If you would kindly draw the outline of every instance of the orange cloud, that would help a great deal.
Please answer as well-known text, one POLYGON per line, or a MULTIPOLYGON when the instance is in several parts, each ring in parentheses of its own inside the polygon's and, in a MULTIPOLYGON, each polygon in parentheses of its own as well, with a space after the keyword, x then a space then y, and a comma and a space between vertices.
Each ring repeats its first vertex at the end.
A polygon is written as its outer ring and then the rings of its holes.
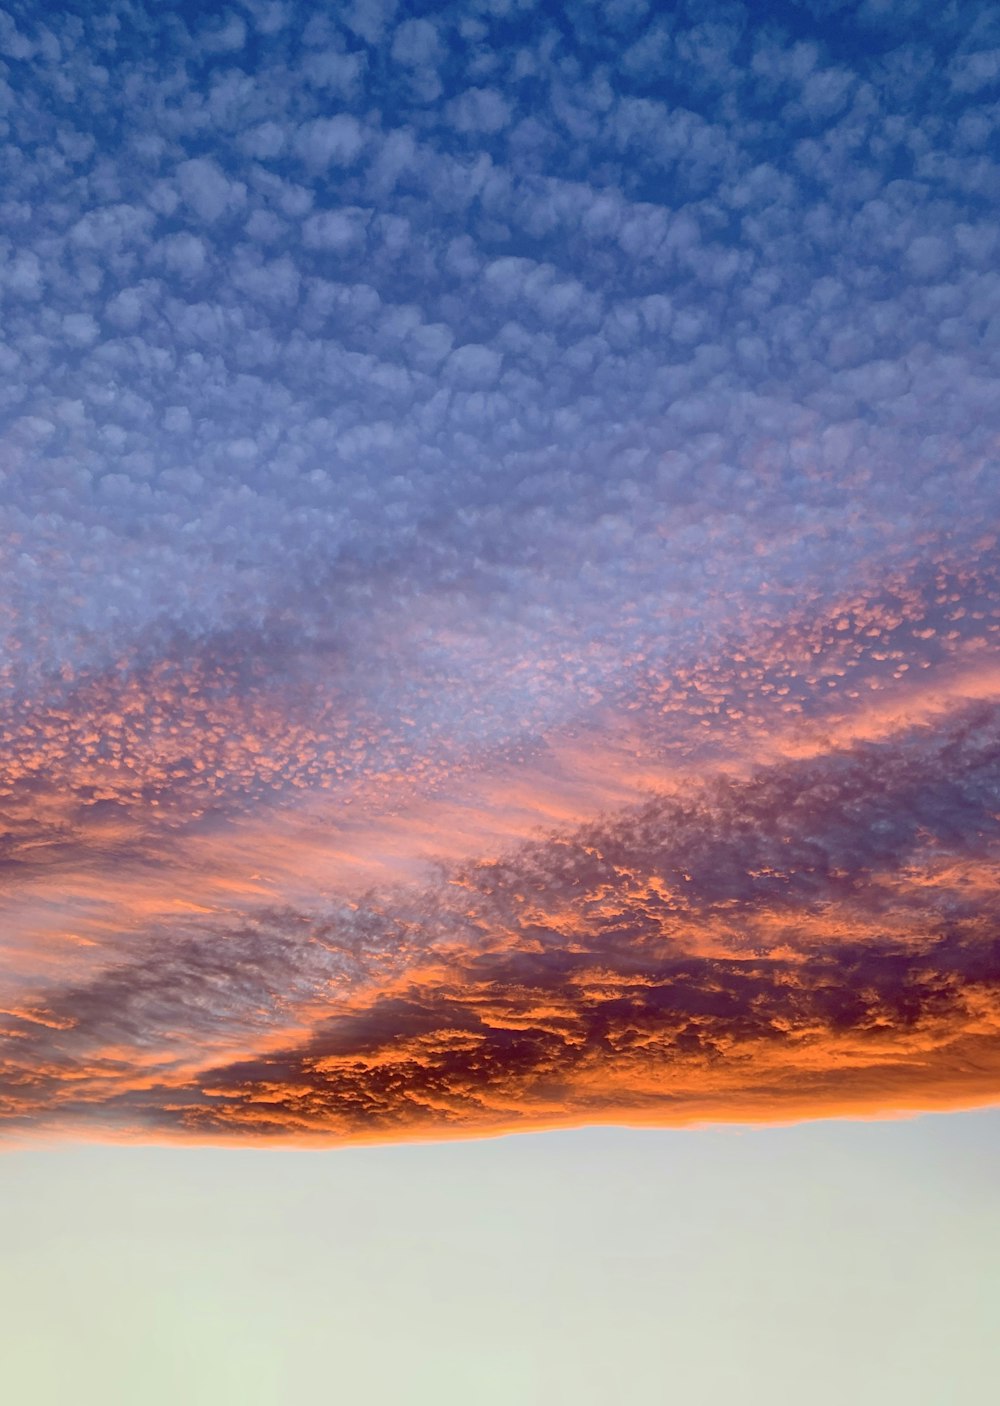
MULTIPOLYGON (((685 784, 487 853, 454 860, 423 876, 385 869, 398 880, 307 908, 280 900, 295 877, 293 829, 271 856, 279 879, 264 902, 234 882, 228 903, 216 902, 228 882, 212 853, 198 897, 152 898, 129 945, 84 951, 72 968, 53 964, 43 990, 7 1006, 0 1027, 0 1113, 9 1132, 56 1127, 105 1136, 344 1140, 463 1135, 588 1121, 680 1124, 707 1119, 761 1119, 969 1104, 1000 1097, 1000 950, 996 940, 1000 865, 998 705, 960 692, 920 714, 916 725, 871 741, 863 724, 849 746, 685 784)), ((321 845, 300 857, 303 879, 323 860, 321 845)))

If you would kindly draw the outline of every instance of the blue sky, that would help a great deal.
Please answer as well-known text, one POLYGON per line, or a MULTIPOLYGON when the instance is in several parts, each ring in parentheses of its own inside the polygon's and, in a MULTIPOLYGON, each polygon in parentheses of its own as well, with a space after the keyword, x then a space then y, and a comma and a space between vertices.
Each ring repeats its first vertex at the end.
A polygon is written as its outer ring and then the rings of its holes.
POLYGON ((501 745, 526 726, 559 722, 583 683, 600 689, 659 627, 660 648, 681 652, 760 601, 762 542, 771 592, 828 595, 907 554, 921 531, 973 538, 995 512, 993 476, 973 466, 994 451, 997 326, 995 123, 1000 42, 994 6, 900 5, 636 6, 355 8, 112 6, 99 15, 17 9, 3 26, 7 95, 4 402, 8 510, 19 550, 7 563, 20 678, 32 668, 106 666, 138 647, 256 630, 283 646, 335 650, 338 682, 382 711, 417 711, 417 741, 431 748, 427 670, 387 680, 387 616, 434 631, 419 609, 428 598, 494 638, 495 657, 460 661, 445 704, 450 737, 501 745), (497 687, 513 657, 537 665, 561 646, 586 657, 586 676, 497 687), (667 594, 685 605, 667 641, 649 606, 667 594))

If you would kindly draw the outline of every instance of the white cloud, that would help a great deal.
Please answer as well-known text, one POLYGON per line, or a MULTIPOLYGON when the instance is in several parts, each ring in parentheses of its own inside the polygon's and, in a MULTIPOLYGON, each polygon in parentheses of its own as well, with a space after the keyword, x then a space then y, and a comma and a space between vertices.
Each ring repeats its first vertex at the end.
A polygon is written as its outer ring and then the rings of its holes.
POLYGON ((395 16, 398 6, 397 0, 352 0, 343 17, 344 24, 356 35, 370 45, 378 44, 395 16))
POLYGON ((93 317, 85 313, 71 313, 63 317, 62 322, 63 333, 66 339, 72 346, 83 347, 91 345, 100 335, 99 325, 93 317))
POLYGON ((339 114, 333 117, 315 119, 300 126, 294 138, 295 150, 312 171, 320 171, 330 166, 344 167, 352 165, 360 154, 365 142, 364 131, 357 119, 348 114, 339 114))
POLYGON ((467 344, 454 350, 448 357, 444 365, 443 374, 446 383, 465 389, 487 388, 495 384, 502 362, 501 355, 487 346, 479 344, 467 344))
POLYGON ((405 19, 394 31, 391 49, 392 60, 408 72, 407 87, 412 99, 419 103, 431 103, 439 98, 443 90, 438 69, 444 55, 444 46, 437 28, 429 19, 405 19))
POLYGON ((959 93, 975 93, 986 87, 994 85, 1000 80, 1000 47, 955 56, 949 65, 948 73, 952 88, 959 93))
POLYGON ((359 92, 366 61, 363 54, 345 53, 337 49, 325 49, 307 56, 302 65, 303 74, 309 82, 329 96, 348 101, 359 92))
POLYGON ((444 51, 442 41, 437 28, 429 19, 407 19, 396 28, 392 39, 391 56, 395 62, 413 68, 421 68, 434 65, 442 59, 444 51))
POLYGON ((211 223, 239 209, 246 202, 246 187, 242 182, 232 180, 226 176, 216 161, 210 158, 195 158, 182 162, 177 168, 177 185, 182 199, 191 210, 204 221, 211 223))
POLYGON ((924 234, 916 236, 908 246, 905 252, 907 266, 914 276, 922 280, 940 279, 947 271, 953 256, 953 248, 951 240, 941 235, 924 234))
POLYGON ((197 33, 196 41, 199 47, 208 53, 235 53, 245 46, 247 32, 245 22, 240 16, 231 12, 197 33))
POLYGON ((306 248, 341 253, 360 247, 364 242, 371 212, 357 207, 321 211, 308 217, 302 227, 303 242, 306 248))
POLYGON ((448 116, 455 130, 464 133, 496 134, 511 122, 511 109, 506 99, 497 90, 489 88, 470 88, 451 101, 447 107, 448 116))
POLYGON ((209 258, 208 246, 203 239, 188 232, 183 232, 164 237, 152 248, 151 257, 160 262, 172 273, 184 279, 195 279, 205 271, 209 258))
POLYGON ((278 156, 285 150, 289 135, 286 127, 272 119, 258 124, 245 133, 240 140, 240 145, 249 155, 261 160, 273 159, 278 156))

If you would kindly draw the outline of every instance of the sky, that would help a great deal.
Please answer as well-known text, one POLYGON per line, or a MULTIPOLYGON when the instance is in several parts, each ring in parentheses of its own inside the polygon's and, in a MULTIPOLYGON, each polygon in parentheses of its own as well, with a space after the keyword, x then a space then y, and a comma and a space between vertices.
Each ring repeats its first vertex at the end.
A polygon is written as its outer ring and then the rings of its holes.
POLYGON ((25 1406, 209 1406, 337 1399, 409 1406, 594 1406, 607 1400, 934 1406, 988 1398, 995 1380, 1000 1109, 1000 163, 1000 10, 984 0, 462 1, 4 2, 0 39, 0 1362, 25 1406))
POLYGON ((8 1396, 29 1406, 176 1406, 291 1406, 298 1402, 369 1402, 376 1406, 600 1406, 609 1401, 710 1405, 929 1406, 989 1400, 1000 1360, 996 1329, 1000 1115, 991 1110, 898 1121, 816 1121, 783 1128, 681 1130, 598 1128, 483 1140, 320 1149, 61 1146, 0 1156, 0 1349, 8 1396))
POLYGON ((0 1120, 4 1142, 386 1143, 593 1124, 671 1127, 979 1107, 1000 1093, 998 902, 1000 293, 997 226, 1000 15, 991 3, 528 4, 505 0, 426 8, 369 0, 325 8, 250 0, 237 5, 12 6, 0 19, 3 112, 0 591, 0 1120))
POLYGON ((12 6, 0 19, 2 130, 0 465, 0 1118, 5 1145, 49 1137, 156 1142, 388 1142, 600 1123, 667 1126, 976 1107, 1000 1092, 998 907, 1000 291, 997 223, 1000 18, 992 3, 530 4, 501 0, 417 9, 377 0, 318 7, 249 0, 233 5, 12 6))

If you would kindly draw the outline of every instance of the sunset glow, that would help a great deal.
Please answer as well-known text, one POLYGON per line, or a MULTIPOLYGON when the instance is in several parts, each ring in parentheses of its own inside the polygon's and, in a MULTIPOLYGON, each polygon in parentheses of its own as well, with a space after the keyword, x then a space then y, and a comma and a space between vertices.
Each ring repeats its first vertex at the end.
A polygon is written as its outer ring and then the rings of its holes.
POLYGON ((3 16, 6 169, 0 266, 5 328, 0 465, 0 1135, 9 1145, 67 1135, 92 1141, 389 1142, 599 1124, 757 1123, 965 1108, 1000 1102, 1000 292, 996 214, 1000 29, 993 7, 897 4, 660 7, 464 5, 411 13, 379 0, 313 10, 252 0, 218 10, 139 4, 3 16))

